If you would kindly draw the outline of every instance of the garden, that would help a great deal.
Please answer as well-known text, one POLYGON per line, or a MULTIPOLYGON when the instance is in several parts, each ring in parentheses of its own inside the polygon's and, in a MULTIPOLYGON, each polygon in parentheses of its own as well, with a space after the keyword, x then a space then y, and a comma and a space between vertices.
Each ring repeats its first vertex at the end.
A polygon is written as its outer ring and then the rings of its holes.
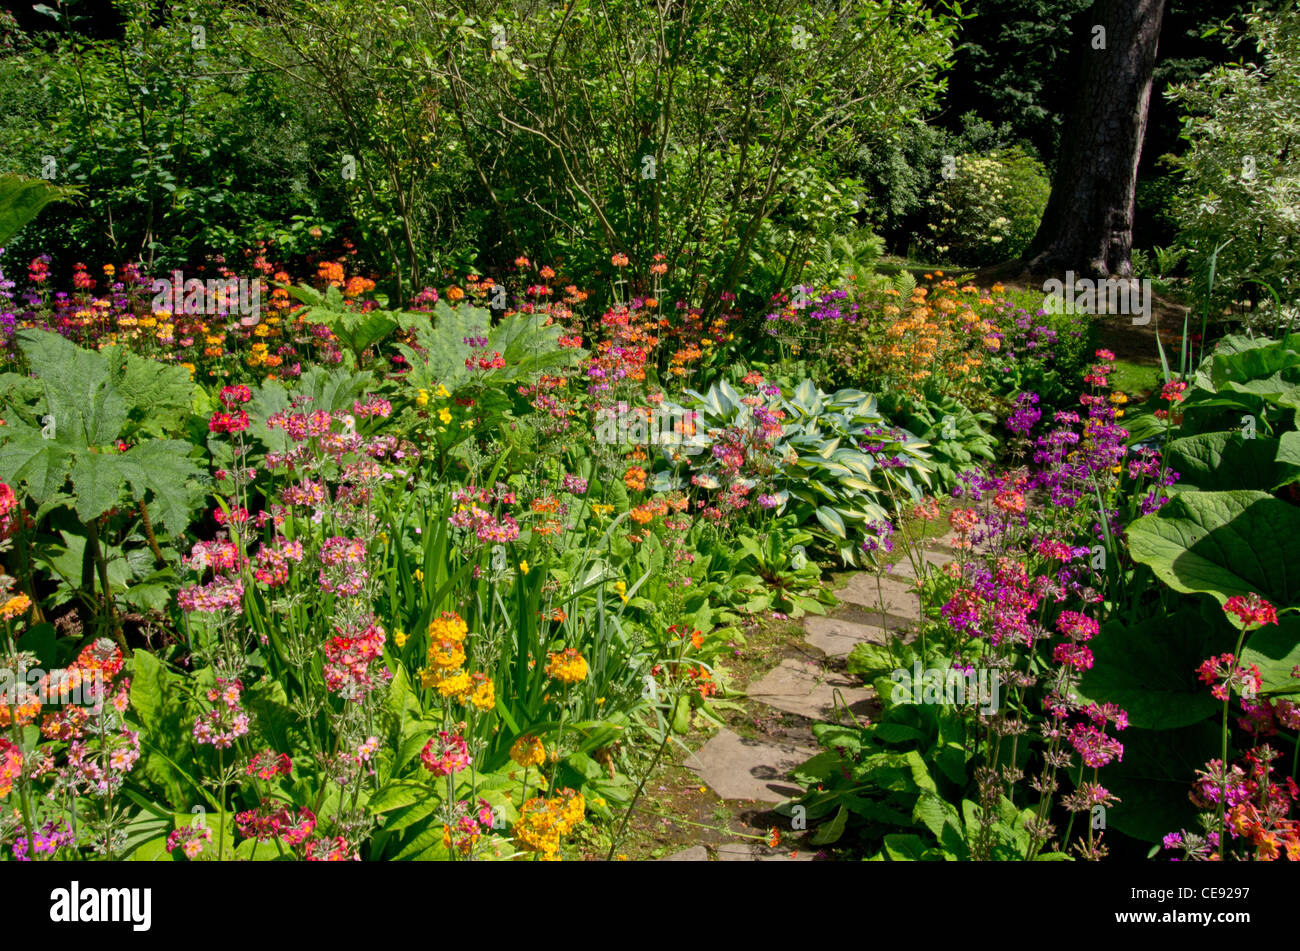
POLYGON ((0 861, 955 861, 1300 861, 1300 182, 1300 14, 1292 4, 1027 0, 962 3, 675 0, 551 3, 330 0, 62 3, 0 11, 0 859, 0 861))

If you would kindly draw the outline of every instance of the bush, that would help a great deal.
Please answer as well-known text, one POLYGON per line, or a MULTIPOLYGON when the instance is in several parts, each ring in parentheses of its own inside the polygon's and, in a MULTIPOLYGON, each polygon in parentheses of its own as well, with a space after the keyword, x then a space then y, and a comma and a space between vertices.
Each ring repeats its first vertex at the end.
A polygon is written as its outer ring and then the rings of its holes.
POLYGON ((1247 63, 1220 67, 1194 82, 1172 88, 1167 95, 1185 107, 1187 153, 1173 162, 1182 174, 1182 187, 1173 205, 1179 227, 1178 244, 1190 251, 1189 264, 1194 274, 1206 274, 1211 253, 1226 241, 1217 256, 1215 282, 1229 301, 1240 298, 1251 280, 1268 284, 1285 300, 1295 301, 1300 294, 1300 172, 1300 158, 1293 144, 1300 121, 1300 11, 1293 7, 1266 20, 1260 12, 1247 16, 1246 32, 1264 56, 1263 66, 1247 63))
POLYGON ((931 218, 918 242, 921 252, 937 259, 957 261, 966 266, 982 266, 1017 257, 1026 249, 1037 229, 1050 192, 1050 183, 1042 164, 1018 147, 984 155, 962 155, 954 157, 936 194, 928 200, 931 218))
POLYGON ((871 227, 881 232, 893 250, 905 254, 914 233, 925 224, 927 217, 927 196, 942 182, 946 158, 967 154, 986 153, 1012 146, 1016 141, 1009 125, 994 126, 971 111, 960 118, 960 130, 953 131, 919 120, 908 123, 898 129, 871 130, 860 139, 857 150, 847 163, 846 171, 862 181, 864 187, 863 216, 871 227))

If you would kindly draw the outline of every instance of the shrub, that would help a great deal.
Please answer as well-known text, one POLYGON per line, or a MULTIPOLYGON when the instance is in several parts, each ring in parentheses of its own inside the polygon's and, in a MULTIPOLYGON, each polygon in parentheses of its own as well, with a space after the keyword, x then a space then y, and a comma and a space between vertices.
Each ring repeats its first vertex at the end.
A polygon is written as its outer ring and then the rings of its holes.
POLYGON ((1251 280, 1272 286, 1284 300, 1295 301, 1300 292, 1300 159, 1294 146, 1295 131, 1300 121, 1300 12, 1294 6, 1267 19, 1259 12, 1246 17, 1246 33, 1263 54, 1263 65, 1244 63, 1220 67, 1194 82, 1171 88, 1167 96, 1185 108, 1186 154, 1173 161, 1182 174, 1182 186, 1173 206, 1179 228, 1178 245, 1189 250, 1192 273, 1208 273, 1207 263, 1217 247, 1229 241, 1217 254, 1215 280, 1229 299, 1239 298, 1251 280))
POLYGON ((1050 192, 1050 183, 1042 164, 1018 147, 982 155, 956 155, 944 181, 928 201, 932 217, 918 243, 922 253, 972 266, 981 266, 1017 257, 1028 245, 1037 229, 1050 192))

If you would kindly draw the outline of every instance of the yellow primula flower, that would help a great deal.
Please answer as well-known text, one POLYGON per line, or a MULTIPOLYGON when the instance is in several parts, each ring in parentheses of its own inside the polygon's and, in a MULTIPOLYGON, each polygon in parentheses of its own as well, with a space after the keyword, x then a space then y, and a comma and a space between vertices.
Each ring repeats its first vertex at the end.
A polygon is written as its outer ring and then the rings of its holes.
POLYGON ((561 835, 566 835, 585 819, 585 801, 581 793, 566 788, 561 793, 561 798, 557 800, 552 800, 559 817, 558 830, 561 835))
POLYGON ((435 689, 443 698, 452 699, 458 699, 468 694, 474 688, 471 679, 463 670, 456 670, 452 672, 425 668, 420 671, 421 684, 427 689, 435 689))
POLYGON ((452 413, 445 407, 439 411, 439 419, 444 424, 449 424, 452 420, 452 413))
POLYGON ((429 638, 433 641, 449 641, 458 643, 464 640, 468 633, 468 628, 464 620, 454 612, 442 612, 439 617, 430 622, 428 629, 429 638))
POLYGON ((509 756, 514 762, 525 768, 540 766, 545 760, 545 749, 541 740, 528 734, 519 737, 511 747, 509 756))
POLYGON ((527 800, 521 807, 519 817, 513 828, 515 843, 521 850, 538 853, 543 860, 558 860, 558 855, 560 834, 559 829, 560 818, 544 799, 539 797, 527 800))
POLYGON ((474 685, 468 697, 468 702, 478 709, 485 712, 491 710, 495 704, 495 690, 493 681, 484 673, 475 673, 472 678, 474 685))
POLYGON ((15 618, 25 613, 31 607, 31 599, 25 594, 18 594, 8 599, 0 608, 0 618, 7 620, 15 618))
POLYGON ((443 640, 432 643, 429 647, 427 655, 427 661, 430 667, 445 670, 455 670, 463 665, 465 658, 465 651, 458 642, 451 640, 443 640))
POLYGON ((575 648, 568 648, 561 652, 551 653, 548 657, 546 672, 548 676, 563 683, 570 684, 581 682, 588 676, 588 663, 575 648))

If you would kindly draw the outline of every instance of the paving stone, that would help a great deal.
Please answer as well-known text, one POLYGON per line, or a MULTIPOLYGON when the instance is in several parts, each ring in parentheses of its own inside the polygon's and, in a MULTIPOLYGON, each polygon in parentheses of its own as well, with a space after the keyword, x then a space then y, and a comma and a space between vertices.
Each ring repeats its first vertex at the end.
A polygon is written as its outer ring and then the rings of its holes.
POLYGON ((789 771, 813 756, 817 750, 773 741, 744 738, 729 730, 724 730, 709 740, 687 764, 720 798, 734 800, 757 800, 778 804, 804 791, 786 777, 789 771))
POLYGON ((875 612, 882 610, 897 617, 919 620, 918 600, 911 579, 892 577, 888 575, 879 576, 869 572, 857 572, 852 574, 844 587, 834 592, 842 602, 859 605, 875 612))
POLYGON ((878 612, 873 613, 864 611, 854 611, 852 615, 830 617, 808 615, 805 620, 805 641, 833 658, 846 657, 857 643, 865 641, 884 645, 890 636, 901 637, 904 641, 909 639, 911 620, 886 614, 883 617, 885 631, 881 630, 882 615, 878 612))
POLYGON ((747 695, 751 699, 785 711, 816 720, 838 720, 845 704, 855 715, 866 716, 874 692, 860 686, 847 674, 827 670, 819 665, 806 663, 793 659, 786 659, 758 682, 748 688, 747 695), (837 705, 837 692, 840 701, 837 705))
POLYGON ((764 845, 753 843, 727 843, 717 847, 716 854, 718 861, 812 861, 814 853, 810 852, 799 851, 797 856, 791 857, 790 851, 781 851, 773 850, 764 845))
POLYGON ((702 845, 699 845, 683 850, 661 859, 659 861, 709 861, 709 857, 707 849, 702 845))
MULTIPOLYGON (((922 561, 933 568, 939 568, 956 560, 953 554, 947 552, 927 549, 922 551, 920 556, 922 561)), ((892 574, 898 576, 908 578, 916 577, 910 558, 905 557, 893 567, 892 574)))

